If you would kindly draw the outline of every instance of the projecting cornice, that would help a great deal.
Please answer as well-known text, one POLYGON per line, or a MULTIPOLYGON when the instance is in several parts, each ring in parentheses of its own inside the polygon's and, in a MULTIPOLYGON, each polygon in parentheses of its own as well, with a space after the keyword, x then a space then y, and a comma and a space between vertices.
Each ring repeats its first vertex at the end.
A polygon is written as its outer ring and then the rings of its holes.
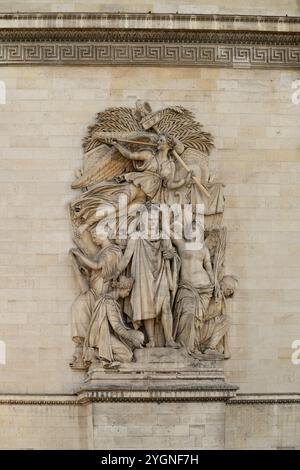
POLYGON ((152 14, 116 13, 33 13, 0 14, 0 64, 47 64, 108 65, 197 66, 242 67, 300 68, 300 18, 295 17, 213 15, 152 14))

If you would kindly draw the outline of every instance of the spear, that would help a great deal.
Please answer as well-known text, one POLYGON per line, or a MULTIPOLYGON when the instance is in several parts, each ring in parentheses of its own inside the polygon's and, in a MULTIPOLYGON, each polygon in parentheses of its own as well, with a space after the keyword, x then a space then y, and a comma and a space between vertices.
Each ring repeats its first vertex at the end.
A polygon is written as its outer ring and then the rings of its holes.
MULTIPOLYGON (((205 187, 204 187, 196 176, 192 176, 192 179, 199 189, 202 192, 209 198, 210 198, 210 194, 205 187)), ((188 172, 190 172, 190 170, 189 168, 183 160, 173 148, 172 152, 174 156, 184 169, 188 172)))

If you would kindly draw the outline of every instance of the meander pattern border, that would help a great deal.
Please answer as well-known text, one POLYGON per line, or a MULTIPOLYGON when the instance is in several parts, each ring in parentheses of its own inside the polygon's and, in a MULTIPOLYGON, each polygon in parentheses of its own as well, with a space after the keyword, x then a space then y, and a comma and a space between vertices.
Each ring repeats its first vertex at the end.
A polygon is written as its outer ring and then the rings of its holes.
POLYGON ((241 17, 217 15, 173 15, 174 30, 168 26, 166 15, 94 14, 27 14, 0 14, 0 65, 18 64, 69 65, 167 66, 246 67, 287 68, 300 68, 300 18, 255 17, 249 16, 241 17), (270 24, 273 29, 262 31, 260 25, 270 24), (135 21, 135 26, 126 26, 126 21, 135 21), (114 26, 107 27, 109 21, 115 21, 114 26), (216 20, 221 27, 215 30, 216 20), (250 25, 251 29, 239 29, 250 25))
POLYGON ((143 43, 139 44, 133 43, 71 43, 21 43, 17 44, 5 43, 0 45, 0 64, 57 64, 102 65, 142 65, 187 66, 250 67, 291 67, 300 68, 300 47, 257 45, 232 45, 204 44, 167 44, 143 43))

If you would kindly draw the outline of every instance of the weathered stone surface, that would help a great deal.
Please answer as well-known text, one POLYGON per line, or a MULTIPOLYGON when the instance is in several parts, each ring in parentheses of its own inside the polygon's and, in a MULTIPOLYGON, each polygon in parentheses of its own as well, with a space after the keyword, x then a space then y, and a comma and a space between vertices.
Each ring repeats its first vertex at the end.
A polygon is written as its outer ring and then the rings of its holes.
POLYGON ((66 392, 73 392, 73 382, 81 382, 80 373, 76 376, 65 368, 72 358, 72 345, 70 341, 70 304, 77 293, 67 255, 70 239, 65 203, 73 197, 69 186, 73 178, 73 169, 81 164, 80 142, 86 132, 86 124, 99 109, 109 105, 133 103, 137 94, 152 98, 154 107, 159 106, 159 99, 189 102, 199 120, 205 121, 207 128, 216 134, 218 155, 213 155, 212 165, 226 184, 226 222, 229 237, 227 267, 240 278, 239 289, 233 303, 231 335, 232 359, 226 366, 227 381, 239 384, 244 392, 292 391, 299 388, 299 373, 288 357, 279 359, 283 345, 292 353, 291 344, 299 327, 299 261, 298 234, 300 227, 297 219, 299 199, 295 190, 299 182, 297 138, 266 137, 268 127, 281 130, 297 128, 298 107, 290 101, 291 83, 299 77, 295 71, 188 69, 159 69, 153 68, 143 69, 75 68, 1 68, 1 78, 7 82, 7 102, 0 115, 7 127, 1 141, 2 226, 1 231, 1 338, 7 345, 7 365, 1 367, 1 392, 57 392, 62 384, 66 392), (258 124, 264 136, 258 140, 248 138, 242 133, 244 128, 256 129, 258 124), (43 89, 49 98, 28 99, 27 91, 36 92, 43 89), (238 138, 217 137, 234 126, 238 138), (226 83, 236 83, 237 91, 218 89, 226 83), (60 136, 68 131, 72 134, 60 147, 60 136), (24 133, 28 136, 27 147, 18 142, 24 133), (264 87, 264 92, 255 91, 258 82, 264 87), (257 323, 260 327, 257 342, 257 323), (50 131, 54 137, 49 140, 50 131))
MULTIPOLYGON (((6 343, 7 361, 1 368, 0 392, 14 395, 2 395, 0 402, 1 427, 0 448, 7 448, 175 448, 299 448, 299 398, 293 394, 300 386, 299 367, 291 363, 292 343, 297 338, 300 325, 299 308, 300 297, 299 286, 300 253, 299 246, 299 105, 292 103, 293 83, 300 78, 297 70, 289 70, 164 67, 14 67, 1 68, 1 80, 6 84, 6 105, 1 105, 0 168, 1 192, 0 267, 0 340, 6 343), (233 357, 225 365, 226 382, 239 384, 241 392, 248 393, 248 400, 230 404, 222 402, 107 402, 107 397, 95 397, 101 401, 83 405, 43 403, 46 394, 61 393, 68 394, 58 399, 64 402, 82 382, 84 374, 70 370, 68 365, 72 358, 72 345, 70 339, 70 306, 77 292, 67 252, 71 243, 66 206, 74 196, 69 187, 74 178, 74 169, 82 164, 81 143, 88 125, 99 110, 109 106, 133 106, 138 97, 150 101, 154 110, 164 105, 181 103, 193 111, 209 132, 215 135, 217 152, 212 155, 211 168, 225 184, 226 206, 224 221, 228 229, 227 268, 239 278, 239 287, 232 305, 230 342, 233 357), (93 438, 92 420, 95 424, 93 438)), ((254 3, 224 1, 211 5, 203 2, 192 5, 195 12, 281 14, 300 14, 295 1, 254 3)), ((29 2, 25 6, 33 11, 99 9, 99 2, 29 2)), ((119 2, 117 9, 157 10, 164 5, 123 3, 119 2)), ((24 4, 2 1, 1 10, 23 10, 24 4)), ((191 14, 191 1, 181 3, 181 10, 191 14)), ((168 11, 178 8, 173 2, 168 11)), ((115 8, 106 2, 106 9, 115 8)))
MULTIPOLYGON (((147 13, 150 11, 154 13, 173 13, 196 14, 215 14, 219 13, 240 15, 244 14, 259 15, 284 15, 288 14, 291 16, 300 15, 299 6, 294 0, 286 0, 282 1, 276 0, 265 0, 263 4, 258 0, 253 1, 251 5, 247 4, 242 0, 235 0, 228 2, 225 0, 216 0, 212 3, 202 0, 192 1, 194 0, 169 1, 160 2, 157 0, 143 0, 135 2, 128 0, 119 0, 116 2, 109 2, 106 0, 89 0, 85 2, 81 0, 56 0, 55 2, 31 0, 27 0, 26 5, 26 11, 37 11, 52 12, 58 11, 79 12, 86 11, 125 12, 147 13)), ((6 0, 1 0, 1 11, 7 12, 24 11, 24 6, 17 1, 9 2, 6 0)))

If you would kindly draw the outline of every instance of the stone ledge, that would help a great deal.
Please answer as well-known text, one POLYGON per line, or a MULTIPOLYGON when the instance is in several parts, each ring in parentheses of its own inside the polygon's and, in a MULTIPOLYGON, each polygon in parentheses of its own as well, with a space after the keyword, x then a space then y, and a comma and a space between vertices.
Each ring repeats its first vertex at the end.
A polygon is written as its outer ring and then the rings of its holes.
POLYGON ((294 404, 300 403, 300 393, 287 393, 265 394, 261 393, 255 394, 256 393, 250 394, 244 394, 240 393, 235 396, 226 403, 230 405, 249 404, 281 404, 296 403, 294 404))
POLYGON ((32 13, 0 14, 0 65, 19 64, 52 65, 149 66, 182 66, 231 67, 300 68, 300 17, 212 15, 93 13, 32 13))
POLYGON ((248 30, 283 32, 289 31, 300 32, 300 17, 276 16, 248 15, 197 14, 138 13, 96 13, 80 12, 76 13, 58 12, 41 13, 37 12, 31 13, 21 12, 23 13, 0 13, 0 28, 92 28, 127 29, 134 28, 138 29, 142 28, 149 29, 177 29, 194 30, 201 29, 237 31, 248 30))
POLYGON ((76 395, 54 394, 0 394, 0 405, 78 405, 78 400, 76 395))
POLYGON ((273 393, 265 394, 261 393, 243 394, 236 393, 237 387, 233 385, 226 384, 223 389, 220 384, 219 390, 202 390, 194 390, 192 400, 186 391, 169 390, 165 395, 163 390, 153 390, 150 394, 140 390, 122 391, 117 391, 113 392, 108 390, 99 391, 90 389, 82 390, 80 397, 77 395, 70 395, 58 394, 54 395, 48 394, 0 394, 0 405, 41 405, 39 406, 57 405, 82 405, 91 402, 118 402, 122 401, 126 402, 133 401, 164 401, 168 402, 177 401, 226 401, 226 405, 285 404, 300 404, 300 393, 273 393), (227 391, 227 397, 224 395, 227 391), (172 397, 170 392, 173 392, 172 397))
POLYGON ((207 390, 198 388, 194 390, 176 390, 172 389, 168 390, 164 389, 160 390, 123 390, 125 389, 117 390, 83 390, 78 393, 78 403, 99 402, 172 402, 183 401, 187 402, 204 401, 226 401, 235 395, 237 387, 228 385, 225 387, 214 390, 211 386, 207 390))
POLYGON ((119 365, 117 369, 107 369, 100 363, 95 363, 90 366, 85 382, 77 392, 79 402, 98 401, 151 401, 155 402, 166 401, 209 401, 213 400, 224 401, 235 396, 238 387, 225 382, 222 360, 218 359, 203 360, 189 355, 184 349, 162 348, 136 349, 134 353, 135 362, 119 365))
POLYGON ((47 28, 43 29, 28 28, 16 29, 12 28, 6 29, 0 29, 0 42, 22 42, 27 43, 39 41, 71 43, 69 42, 86 43, 90 42, 107 43, 113 42, 118 43, 150 43, 157 44, 161 43, 170 44, 182 43, 195 44, 235 44, 287 45, 291 45, 296 46, 300 44, 300 32, 278 32, 254 31, 242 31, 182 30, 176 30, 122 29, 110 29, 100 28, 96 29, 82 28, 57 28, 51 29, 47 28))

